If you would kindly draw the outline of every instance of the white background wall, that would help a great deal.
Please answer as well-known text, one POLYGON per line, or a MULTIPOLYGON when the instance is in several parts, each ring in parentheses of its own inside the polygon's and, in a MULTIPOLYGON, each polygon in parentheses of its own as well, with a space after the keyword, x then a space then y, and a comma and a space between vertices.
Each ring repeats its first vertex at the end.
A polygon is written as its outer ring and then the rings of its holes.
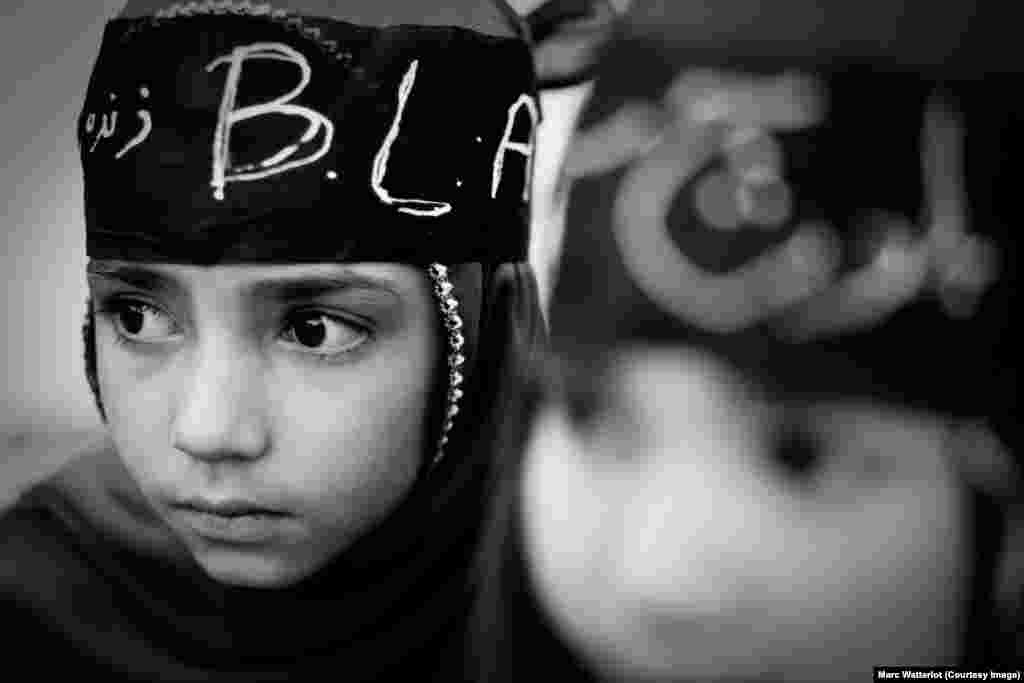
POLYGON ((4 276, 2 308, 4 360, 0 398, 0 429, 35 427, 54 422, 65 428, 91 425, 97 421, 81 368, 80 327, 86 293, 84 272, 85 260, 80 178, 74 132, 77 115, 105 20, 119 9, 121 0, 31 1, 3 1, 0 19, 0 87, 3 93, 0 127, 0 204, 4 209, 0 269, 4 276))
MULTIPOLYGON (((4 278, 2 309, 4 356, 0 387, 0 434, 86 429, 99 424, 82 371, 80 329, 86 294, 82 190, 74 130, 87 79, 97 52, 104 22, 119 10, 124 0, 0 0, 0 89, 3 93, 0 128, 0 206, 4 206, 0 268, 4 278)), ((546 119, 539 143, 541 153, 536 166, 537 203, 534 258, 545 282, 558 237, 550 205, 555 169, 574 96, 563 93, 544 97, 546 119)), ((511 4, 521 10, 537 5, 540 0, 514 0, 511 4)))

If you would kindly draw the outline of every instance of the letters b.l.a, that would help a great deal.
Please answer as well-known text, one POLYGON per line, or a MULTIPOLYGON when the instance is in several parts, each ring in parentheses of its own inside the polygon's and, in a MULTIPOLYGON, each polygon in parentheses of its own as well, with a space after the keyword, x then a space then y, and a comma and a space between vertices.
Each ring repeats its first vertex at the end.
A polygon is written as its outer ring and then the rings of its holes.
MULTIPOLYGON (((310 83, 312 71, 307 59, 298 51, 284 43, 257 43, 234 48, 231 53, 213 60, 206 68, 209 73, 224 65, 228 68, 214 133, 211 185, 215 199, 223 201, 228 183, 266 178, 313 163, 323 157, 329 150, 334 136, 334 125, 327 116, 310 108, 293 103, 310 83), (306 119, 306 126, 301 136, 285 145, 267 158, 242 165, 231 164, 231 136, 233 127, 243 121, 274 114, 306 119), (299 80, 291 90, 265 102, 237 107, 238 88, 246 62, 251 60, 274 60, 293 64, 299 69, 299 80)), ((420 67, 420 60, 413 60, 405 72, 397 91, 397 109, 390 127, 374 158, 370 180, 372 189, 381 202, 393 206, 401 212, 419 216, 436 217, 453 211, 450 202, 421 198, 396 197, 386 188, 387 170, 394 142, 399 137, 405 110, 413 92, 420 67)), ((495 198, 501 183, 506 156, 513 152, 525 156, 526 170, 522 197, 527 196, 532 173, 536 130, 540 114, 533 97, 523 93, 509 107, 503 135, 496 150, 492 165, 491 198, 495 198), (513 132, 524 109, 530 119, 527 140, 513 140, 513 132)))

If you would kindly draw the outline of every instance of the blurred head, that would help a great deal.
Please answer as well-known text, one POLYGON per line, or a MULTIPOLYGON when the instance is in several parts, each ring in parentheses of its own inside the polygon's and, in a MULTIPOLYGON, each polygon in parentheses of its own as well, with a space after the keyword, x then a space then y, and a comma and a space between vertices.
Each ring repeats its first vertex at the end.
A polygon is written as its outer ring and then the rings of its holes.
MULTIPOLYGON (((735 3, 704 13, 691 3, 636 2, 597 67, 594 87, 566 157, 571 182, 566 238, 552 305, 552 342, 559 359, 528 444, 522 493, 524 537, 541 603, 560 634, 601 671, 630 679, 857 680, 871 663, 993 661, 1007 632, 993 597, 1009 565, 996 554, 1004 523, 984 496, 1020 501, 1010 446, 1019 445, 1016 339, 1006 324, 1016 291, 1016 254, 1007 227, 1015 222, 1014 190, 1005 180, 1021 114, 996 103, 1006 94, 989 84, 936 84, 955 74, 929 71, 912 55, 858 54, 865 25, 827 22, 820 34, 837 37, 830 49, 818 54, 819 33, 795 29, 826 14, 764 13, 758 5, 735 3), (988 493, 979 496, 975 474, 984 470, 988 493)), ((1020 596, 1019 582, 1000 596, 1020 596)))
MULTIPOLYGON (((485 413, 495 393, 491 373, 502 371, 504 322, 492 322, 496 335, 481 339, 483 321, 512 315, 496 302, 511 286, 530 308, 529 273, 500 266, 525 260, 529 182, 537 109, 532 61, 520 27, 505 4, 468 1, 429 8, 389 2, 166 3, 138 0, 108 25, 78 127, 85 181, 91 310, 86 336, 89 377, 118 452, 149 505, 178 536, 201 568, 218 582, 281 587, 309 577, 415 499, 423 511, 434 494, 471 479, 455 477, 451 451, 466 453, 474 436, 456 422, 457 413, 485 413), (503 76, 481 80, 472 101, 439 117, 438 102, 454 101, 467 85, 453 68, 470 60, 503 76), (491 366, 471 375, 478 359, 491 366), (423 158, 435 160, 424 174, 423 158)), ((417 538, 428 531, 426 519, 408 512, 396 526, 417 538)), ((443 500, 460 501, 453 488, 443 500)), ((458 527, 434 529, 457 536, 458 527)))
POLYGON ((528 444, 523 484, 524 536, 533 565, 531 577, 559 633, 596 669, 625 680, 859 680, 870 663, 903 662, 955 664, 963 653, 971 554, 967 493, 949 451, 955 448, 948 422, 936 416, 856 400, 827 402, 787 400, 761 392, 757 385, 711 355, 678 349, 640 347, 622 351, 596 385, 577 379, 571 395, 541 407, 528 444))

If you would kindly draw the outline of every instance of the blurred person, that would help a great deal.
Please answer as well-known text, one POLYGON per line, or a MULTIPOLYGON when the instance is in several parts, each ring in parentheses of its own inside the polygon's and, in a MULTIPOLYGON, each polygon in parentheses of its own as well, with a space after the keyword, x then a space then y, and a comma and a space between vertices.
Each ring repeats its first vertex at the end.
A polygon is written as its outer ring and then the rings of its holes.
POLYGON ((538 112, 538 81, 528 28, 504 2, 297 1, 131 2, 107 26, 77 126, 83 168, 90 299, 84 327, 86 373, 109 436, 27 492, 0 519, 0 622, 6 635, 5 667, 44 678, 61 675, 144 681, 462 680, 466 622, 478 588, 473 570, 499 424, 543 332, 532 271, 527 264, 529 188, 538 112))
POLYGON ((1009 233, 1016 220, 1014 161, 1020 146, 1021 111, 1006 99, 1020 81, 1021 60, 994 49, 1011 25, 995 3, 669 3, 637 0, 597 60, 595 82, 564 164, 569 189, 567 231, 551 311, 553 358, 518 420, 526 455, 506 459, 484 558, 488 594, 476 616, 486 680, 518 680, 540 670, 560 680, 866 680, 873 666, 1020 666, 1024 545, 1017 394, 1020 340, 1011 324, 1018 300, 1019 248, 1009 233))

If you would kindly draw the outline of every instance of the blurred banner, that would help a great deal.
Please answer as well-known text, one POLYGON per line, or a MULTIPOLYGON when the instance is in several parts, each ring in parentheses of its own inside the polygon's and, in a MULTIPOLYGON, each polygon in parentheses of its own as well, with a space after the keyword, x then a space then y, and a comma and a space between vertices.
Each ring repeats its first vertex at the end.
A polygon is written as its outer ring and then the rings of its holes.
MULTIPOLYGON (((1013 151, 1021 149, 1021 109, 1009 103, 1019 77, 992 73, 974 51, 952 49, 981 40, 975 33, 950 35, 948 48, 918 41, 913 23, 877 24, 893 7, 869 2, 859 22, 849 22, 845 3, 774 3, 762 26, 754 3, 715 3, 712 13, 700 3, 639 3, 600 63, 595 88, 568 154, 566 171, 573 178, 562 264, 552 304, 552 330, 556 347, 604 345, 630 340, 670 340, 707 347, 769 380, 803 392, 858 393, 965 414, 1004 413, 1015 405, 1019 339, 1011 331, 1019 268, 1019 246, 1010 236, 1015 206, 1013 151), (761 68, 786 67, 769 75, 690 68, 695 64, 734 64, 733 58, 760 45, 761 68), (714 17, 708 30, 723 39, 715 46, 696 40, 692 14, 714 17), (878 36, 889 53, 855 41, 873 26, 888 26, 893 35, 878 36), (828 62, 817 48, 820 34, 850 50, 828 62), (787 27, 812 21, 822 25, 807 41, 796 40, 787 27)), ((923 4, 909 3, 903 10, 931 28, 933 18, 923 4)), ((951 19, 936 31, 962 26, 951 19)))

